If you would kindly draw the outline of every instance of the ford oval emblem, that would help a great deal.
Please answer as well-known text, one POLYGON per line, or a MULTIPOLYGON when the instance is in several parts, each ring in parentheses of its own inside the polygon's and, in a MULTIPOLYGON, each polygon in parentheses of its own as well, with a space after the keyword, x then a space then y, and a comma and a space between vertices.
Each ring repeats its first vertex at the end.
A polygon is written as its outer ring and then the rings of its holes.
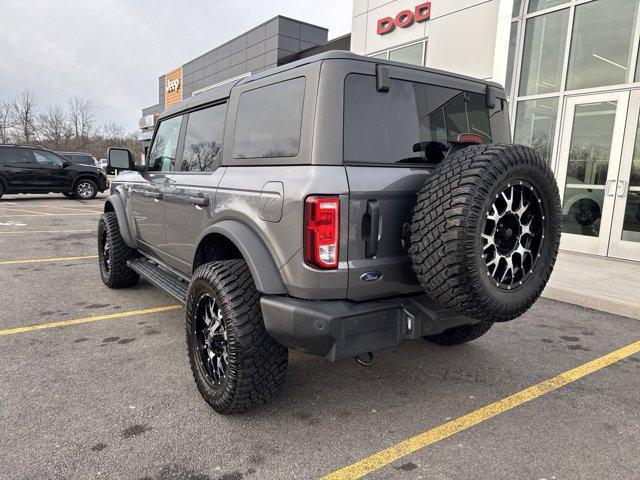
POLYGON ((377 271, 373 271, 371 272, 367 272, 363 273, 360 277, 360 280, 364 282, 375 282, 380 280, 383 278, 383 274, 381 272, 377 271))

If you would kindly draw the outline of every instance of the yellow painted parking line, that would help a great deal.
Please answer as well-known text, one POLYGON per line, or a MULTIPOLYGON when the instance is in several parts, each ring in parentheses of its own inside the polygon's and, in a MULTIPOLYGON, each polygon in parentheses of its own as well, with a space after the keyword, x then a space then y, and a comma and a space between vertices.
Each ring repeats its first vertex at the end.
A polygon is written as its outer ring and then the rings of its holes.
POLYGON ((24 260, 20 260, 0 261, 0 265, 6 265, 25 264, 38 263, 55 262, 76 260, 87 259, 95 259, 99 257, 96 255, 88 255, 86 256, 60 257, 56 258, 32 259, 24 260))
MULTIPOLYGON (((53 215, 53 214, 45 212, 40 212, 32 210, 19 208, 5 207, 0 207, 0 210, 12 212, 26 212, 31 214, 35 214, 43 216, 48 216, 53 215)), ((4 213, 0 213, 0 215, 5 216, 5 214, 4 213)), ((29 215, 32 216, 34 215, 29 215)))
POLYGON ((86 229, 84 230, 30 230, 0 231, 0 234, 53 234, 74 233, 80 233, 95 232, 95 229, 86 229))
POLYGON ((125 312, 113 313, 104 315, 61 321, 15 328, 0 330, 0 336, 3 336, 59 327, 75 325, 107 320, 129 317, 175 310, 182 308, 182 305, 172 305, 170 306, 159 307, 125 312))
POLYGON ((8 215, 4 213, 0 213, 0 217, 26 217, 49 216, 53 217, 76 216, 92 216, 99 215, 103 212, 95 211, 97 212, 85 213, 87 212, 79 213, 48 213, 26 214, 14 214, 8 215))
POLYGON ((355 480, 375 471, 403 457, 487 420, 569 384, 599 370, 640 352, 640 341, 634 343, 549 379, 525 389, 515 394, 481 408, 449 422, 413 437, 372 455, 351 465, 325 476, 320 480, 355 480))

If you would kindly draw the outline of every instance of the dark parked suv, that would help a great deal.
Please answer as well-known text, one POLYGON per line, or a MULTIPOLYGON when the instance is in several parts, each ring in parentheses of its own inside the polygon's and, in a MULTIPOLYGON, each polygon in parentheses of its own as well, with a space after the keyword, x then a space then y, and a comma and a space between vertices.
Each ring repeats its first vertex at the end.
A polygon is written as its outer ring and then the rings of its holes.
POLYGON ((532 148, 511 144, 505 93, 500 85, 454 74, 341 52, 329 52, 212 88, 169 108, 159 118, 145 167, 134 165, 130 151, 109 149, 109 165, 123 170, 114 182, 98 227, 99 262, 103 283, 112 288, 133 287, 141 276, 185 303, 186 337, 191 368, 201 395, 220 413, 240 411, 269 400, 283 386, 290 348, 335 360, 355 357, 368 364, 376 350, 398 346, 403 340, 423 338, 444 346, 473 341, 488 332, 496 322, 510 321, 523 314, 538 298, 553 269, 560 238, 560 198, 552 171, 532 148))
POLYGON ((55 152, 75 164, 95 166, 101 168, 102 167, 98 160, 90 154, 81 152, 55 152))
POLYGON ((86 200, 94 198, 98 192, 103 192, 109 188, 109 183, 103 170, 97 166, 77 164, 52 151, 38 147, 23 145, 12 145, 0 144, 0 197, 6 193, 61 193, 67 196, 86 200))

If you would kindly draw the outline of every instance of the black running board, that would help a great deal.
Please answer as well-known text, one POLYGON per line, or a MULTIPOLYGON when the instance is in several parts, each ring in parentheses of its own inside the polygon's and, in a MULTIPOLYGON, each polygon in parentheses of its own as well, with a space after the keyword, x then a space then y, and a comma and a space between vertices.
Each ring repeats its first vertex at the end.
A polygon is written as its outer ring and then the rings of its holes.
POLYGON ((183 304, 185 304, 188 287, 188 283, 181 277, 162 268, 156 263, 144 257, 141 257, 127 262, 128 266, 142 277, 155 286, 163 290, 174 297, 183 304))

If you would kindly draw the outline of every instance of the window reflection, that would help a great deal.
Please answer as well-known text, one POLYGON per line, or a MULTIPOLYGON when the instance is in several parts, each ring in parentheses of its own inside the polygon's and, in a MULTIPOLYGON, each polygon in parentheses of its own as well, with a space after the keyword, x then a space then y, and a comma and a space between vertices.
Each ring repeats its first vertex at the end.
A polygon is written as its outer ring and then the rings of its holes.
POLYGON ((514 141, 519 144, 527 145, 533 148, 550 164, 553 149, 557 115, 558 109, 558 98, 550 98, 545 99, 524 101, 518 102, 516 118, 514 141))
POLYGON ((182 171, 196 172, 203 171, 213 171, 219 163, 222 150, 223 134, 226 111, 226 103, 190 113, 187 126, 182 164, 182 171))

